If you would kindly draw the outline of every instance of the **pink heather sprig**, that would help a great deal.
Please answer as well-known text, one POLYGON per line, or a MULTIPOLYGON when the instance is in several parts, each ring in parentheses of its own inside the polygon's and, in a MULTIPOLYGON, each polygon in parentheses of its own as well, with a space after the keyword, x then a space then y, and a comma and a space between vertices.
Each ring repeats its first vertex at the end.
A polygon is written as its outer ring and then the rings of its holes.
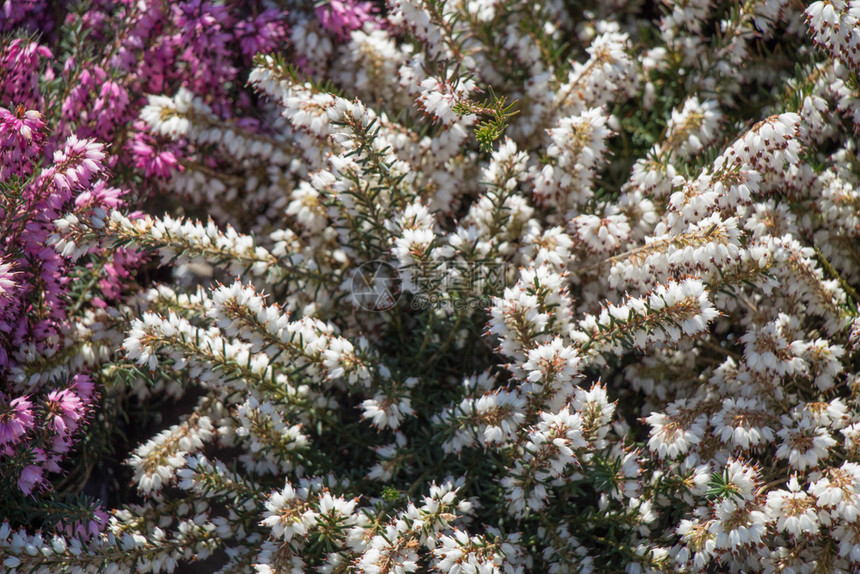
MULTIPOLYGON (((12 263, 4 261, 0 258, 0 333, 9 333, 12 329, 11 317, 15 316, 19 302, 18 295, 21 288, 20 278, 21 274, 15 271, 12 263)), ((4 365, 6 349, 0 346, 0 366, 4 365)))
POLYGON ((84 417, 84 404, 78 396, 72 390, 66 389, 61 391, 50 391, 45 403, 46 413, 45 421, 48 428, 56 433, 58 437, 64 438, 78 429, 79 421, 84 417))
POLYGON ((8 32, 14 30, 26 30, 30 32, 50 32, 53 28, 53 22, 50 17, 50 3, 45 0, 1 0, 0 5, 0 32, 8 32))
POLYGON ((238 70, 233 64, 233 54, 231 48, 235 40, 229 30, 233 28, 235 21, 227 6, 201 0, 191 0, 172 6, 170 16, 175 32, 165 40, 177 56, 177 64, 181 65, 184 72, 182 80, 184 85, 196 93, 213 95, 218 98, 215 103, 218 110, 226 115, 232 107, 222 100, 226 94, 226 86, 236 78, 238 70))
POLYGON ((108 139, 115 128, 125 122, 129 117, 126 112, 130 102, 126 88, 116 81, 110 80, 103 83, 92 106, 92 115, 95 119, 95 136, 108 139))
POLYGON ((365 22, 373 20, 375 9, 371 2, 356 0, 332 0, 327 3, 317 7, 316 14, 323 28, 333 35, 341 40, 347 39, 350 33, 355 30, 361 29, 365 22))
POLYGON ((57 530, 72 538, 88 540, 98 535, 105 530, 109 523, 109 515, 100 504, 91 509, 89 518, 82 518, 73 522, 61 522, 56 525, 57 530))
POLYGON ((9 362, 7 346, 21 309, 21 294, 24 288, 21 282, 21 273, 15 271, 13 263, 4 262, 0 253, 0 370, 9 362))
MULTIPOLYGON (((71 207, 73 198, 83 208, 119 206, 121 191, 106 187, 100 178, 106 175, 104 144, 70 135, 49 158, 43 145, 47 137, 39 112, 13 114, 3 109, 1 126, 6 144, 0 147, 0 164, 14 167, 15 175, 30 177, 11 189, 0 215, 0 317, 2 348, 0 355, 0 380, 5 381, 0 391, 0 473, 7 484, 15 484, 25 496, 47 487, 47 475, 61 471, 61 461, 71 449, 93 407, 96 396, 92 381, 86 375, 76 375, 65 383, 47 385, 32 380, 27 382, 26 393, 9 373, 24 356, 15 350, 26 349, 41 354, 51 354, 61 350, 62 334, 68 331, 67 297, 70 269, 64 258, 47 244, 54 220, 71 207), (37 174, 31 173, 39 160, 48 164, 37 174)), ((107 280, 113 283, 129 274, 115 268, 107 280)))
POLYGON ((287 37, 286 12, 273 9, 268 9, 255 16, 250 17, 237 23, 235 29, 235 37, 238 41, 244 58, 250 60, 259 53, 269 53, 280 49, 287 37))
POLYGON ((74 58, 70 58, 67 62, 63 73, 64 79, 70 87, 61 104, 62 120, 58 126, 58 134, 73 134, 83 138, 96 138, 108 141, 114 140, 118 132, 134 118, 135 110, 131 107, 127 86, 114 79, 112 71, 95 62, 89 62, 86 67, 79 69, 69 65, 75 63, 74 58))
POLYGON ((5 397, 0 396, 0 445, 17 444, 23 435, 34 427, 33 407, 32 403, 25 397, 18 397, 10 401, 6 405, 5 397))
MULTIPOLYGON (((47 242, 55 229, 53 221, 68 212, 120 208, 125 190, 105 185, 108 169, 107 145, 87 136, 99 134, 113 137, 135 114, 123 85, 99 67, 85 64, 78 85, 72 85, 58 109, 38 92, 41 66, 52 53, 32 42, 14 41, 0 47, 0 59, 5 67, 0 74, 0 92, 9 108, 0 108, 0 180, 7 185, 0 211, 0 483, 26 497, 50 490, 50 476, 61 472, 95 407, 97 395, 93 381, 85 374, 19 380, 30 355, 62 357, 71 323, 69 289, 72 276, 91 273, 99 279, 95 284, 100 292, 89 297, 89 306, 97 308, 119 297, 142 258, 131 249, 94 254, 103 264, 84 263, 90 269, 76 268, 47 242), (42 110, 60 110, 63 119, 43 117, 42 110)), ((71 527, 77 533, 96 533, 106 522, 93 523, 88 519, 71 527)), ((75 69, 70 58, 66 70, 75 69)), ((42 78, 51 79, 50 71, 42 78)))
POLYGON ((62 192, 70 192, 75 188, 80 189, 85 187, 93 180, 95 176, 103 172, 104 168, 102 164, 106 156, 104 145, 89 139, 78 139, 74 134, 68 139, 64 148, 55 152, 53 158, 55 166, 48 172, 57 188, 62 192))
POLYGON ((14 176, 25 176, 29 175, 31 167, 41 154, 42 145, 45 137, 42 116, 37 110, 27 110, 22 106, 18 106, 14 112, 0 106, 0 155, 6 160, 0 166, 0 183, 14 176))
POLYGON ((23 106, 28 109, 38 109, 42 107, 42 99, 39 89, 39 71, 42 66, 42 59, 50 59, 53 55, 48 48, 37 43, 21 39, 16 39, 5 45, 0 46, 0 94, 0 103, 6 104, 10 102, 23 106))
POLYGON ((149 259, 145 254, 137 250, 126 248, 120 248, 115 251, 102 269, 103 277, 98 284, 104 298, 97 297, 93 298, 92 303, 95 307, 103 308, 107 306, 105 298, 116 301, 120 299, 121 293, 126 284, 134 279, 133 272, 149 259))
POLYGON ((128 146, 132 154, 135 167, 143 171, 147 178, 155 176, 165 178, 169 177, 172 172, 183 170, 179 160, 182 155, 180 150, 181 144, 163 138, 157 139, 145 131, 146 127, 142 122, 135 122, 133 136, 128 146))
POLYGON ((0 479, 14 480, 25 495, 30 495, 39 487, 46 487, 46 474, 61 472, 60 462, 63 456, 71 450, 74 440, 83 428, 83 424, 92 412, 96 397, 92 380, 87 375, 75 375, 69 382, 68 386, 61 390, 52 390, 46 394, 35 393, 10 399, 7 394, 0 392, 0 479))
MULTIPOLYGON (((46 340, 59 341, 58 335, 66 330, 66 290, 70 274, 63 256, 47 244, 54 229, 53 221, 60 217, 73 199, 79 199, 79 206, 113 209, 119 206, 120 190, 105 187, 98 179, 106 174, 104 163, 106 156, 104 145, 89 139, 80 139, 71 135, 63 146, 53 154, 53 162, 29 183, 24 186, 17 201, 10 201, 0 223, 3 233, 0 256, 5 252, 10 266, 13 257, 20 257, 14 266, 19 275, 13 281, 22 287, 15 292, 17 303, 4 302, 0 307, 0 319, 10 326, 9 350, 33 343, 37 351, 44 352, 46 340)), ((0 359, 0 368, 11 366, 9 354, 4 352, 0 359)))

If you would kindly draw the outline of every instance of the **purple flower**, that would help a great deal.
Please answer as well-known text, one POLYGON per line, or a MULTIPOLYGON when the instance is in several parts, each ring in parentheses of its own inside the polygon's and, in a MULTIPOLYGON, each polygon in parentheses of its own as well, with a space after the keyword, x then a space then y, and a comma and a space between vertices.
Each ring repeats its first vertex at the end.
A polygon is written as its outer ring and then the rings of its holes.
POLYGON ((16 39, 4 47, 0 47, 0 70, 3 70, 3 76, 0 82, 0 102, 12 102, 30 109, 41 107, 42 100, 39 90, 40 58, 51 58, 52 54, 48 48, 35 42, 29 42, 23 39, 16 39))
POLYGON ((175 170, 181 170, 177 156, 171 148, 176 146, 171 144, 159 145, 152 136, 142 131, 137 131, 134 135, 130 147, 135 160, 135 166, 144 170, 146 177, 156 176, 161 177, 167 177, 175 170))
POLYGON ((184 62, 190 74, 186 83, 192 91, 202 94, 222 92, 224 84, 234 80, 238 71, 232 64, 232 55, 230 46, 234 39, 232 34, 227 31, 233 26, 233 19, 226 6, 200 0, 191 0, 172 6, 172 21, 179 30, 168 41, 177 47, 180 60, 184 62))
POLYGON ((37 110, 26 110, 24 106, 18 106, 14 113, 7 109, 0 107, 0 156, 3 160, 0 164, 0 182, 8 180, 12 176, 26 176, 31 173, 33 164, 41 158, 44 138, 42 116, 37 110))
POLYGON ((345 40, 353 30, 360 29, 365 22, 373 19, 374 8, 371 2, 356 0, 332 0, 328 3, 317 7, 316 13, 322 27, 341 40, 345 40))
POLYGON ((47 427, 61 436, 65 436, 74 432, 77 430, 79 421, 83 418, 85 412, 85 408, 84 404, 78 396, 70 389, 66 389, 62 391, 52 391, 48 396, 45 404, 47 413, 45 422, 47 427))
POLYGON ((89 401, 95 396, 95 386, 93 381, 88 375, 82 374, 76 374, 72 380, 72 386, 83 401, 89 401))
POLYGON ((61 190, 67 191, 73 188, 87 186, 95 176, 101 173, 105 169, 102 163, 105 158, 104 145, 91 139, 79 139, 74 135, 70 135, 64 148, 55 152, 54 157, 55 168, 53 174, 54 183, 61 190))
POLYGON ((131 249, 120 248, 116 250, 111 261, 107 262, 102 269, 106 277, 99 282, 100 288, 106 297, 114 299, 119 299, 124 280, 131 278, 133 270, 137 269, 146 259, 145 255, 135 250, 131 249))
POLYGON ((67 535, 76 538, 82 538, 86 540, 97 535, 104 530, 109 521, 109 516, 101 506, 94 509, 91 516, 88 520, 82 519, 70 524, 65 524, 61 523, 57 524, 57 529, 67 535))
POLYGON ((98 98, 93 103, 92 115, 95 119, 95 131, 97 136, 104 139, 110 138, 115 128, 123 124, 129 104, 129 97, 124 87, 114 81, 109 80, 102 85, 98 98))
POLYGON ((28 465, 23 469, 17 482, 18 486, 25 495, 30 495, 36 485, 41 483, 43 479, 43 467, 36 465, 28 465))
POLYGON ((26 432, 34 427, 34 421, 32 411, 32 404, 28 401, 26 397, 20 397, 13 400, 7 406, 0 406, 0 444, 11 443, 17 443, 26 432))
MULTIPOLYGON (((2 258, 0 258, 0 333, 8 333, 12 331, 12 317, 16 314, 19 303, 18 299, 21 288, 20 281, 20 273, 13 272, 13 263, 2 262, 2 258)), ((4 365, 4 361, 0 357, 0 365, 4 365)))
POLYGON ((276 50, 285 40, 287 36, 285 17, 288 12, 272 9, 268 9, 256 16, 240 22, 236 26, 236 34, 243 56, 248 59, 252 58, 258 53, 267 53, 276 50))
POLYGON ((75 200, 75 206, 76 210, 99 207, 107 209, 118 209, 123 203, 121 198, 127 191, 106 185, 103 180, 99 180, 88 189, 79 194, 75 200))
POLYGON ((52 26, 52 22, 48 17, 50 13, 45 0, 0 0, 0 31, 8 31, 23 28, 31 32, 44 31, 49 31, 52 26))

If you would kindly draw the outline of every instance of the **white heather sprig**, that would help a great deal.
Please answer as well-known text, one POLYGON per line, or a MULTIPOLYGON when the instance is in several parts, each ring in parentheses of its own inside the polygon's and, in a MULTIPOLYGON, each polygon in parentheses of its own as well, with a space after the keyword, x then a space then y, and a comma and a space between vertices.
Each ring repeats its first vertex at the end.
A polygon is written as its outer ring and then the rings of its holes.
POLYGON ((139 490, 147 495, 161 492, 162 488, 172 481, 176 475, 177 470, 184 467, 186 456, 198 452, 214 435, 214 428, 209 417, 199 409, 182 423, 170 427, 136 449, 128 462, 135 472, 135 481, 139 490))
POLYGON ((671 118, 667 128, 666 140, 669 146, 680 158, 686 158, 698 153, 713 143, 719 135, 719 129, 722 118, 719 109, 717 101, 711 99, 701 103, 698 98, 692 97, 684 102, 682 110, 673 109, 671 118))
POLYGON ((289 156, 294 150, 285 142, 254 133, 234 124, 225 124, 200 97, 183 87, 171 98, 153 95, 148 96, 148 103, 140 111, 140 119, 146 123, 152 132, 175 139, 186 138, 200 145, 218 145, 224 154, 236 160, 242 160, 250 157, 262 159, 277 165, 289 164, 289 156))
POLYGON ((271 528, 271 537, 289 542, 295 538, 298 544, 302 543, 304 537, 315 523, 318 515, 308 503, 309 491, 307 487, 300 486, 297 490, 288 480, 283 489, 271 493, 265 504, 261 525, 271 528))
POLYGON ((630 48, 628 35, 606 26, 611 29, 595 37, 586 50, 589 56, 587 61, 574 63, 565 83, 560 86, 555 96, 555 104, 564 113, 576 114, 589 107, 593 108, 609 103, 615 98, 624 95, 635 88, 637 82, 634 63, 628 52, 630 48))
POLYGON ((697 412, 696 408, 688 407, 686 399, 681 399, 668 405, 665 413, 654 412, 644 420, 651 426, 650 437, 648 443, 649 449, 661 458, 675 459, 680 455, 685 455, 704 439, 708 421, 706 414, 697 412))
POLYGON ((549 489, 552 482, 562 477, 570 477, 570 467, 576 468, 580 467, 575 451, 588 447, 588 442, 583 438, 582 419, 580 414, 572 411, 570 405, 556 412, 543 412, 537 425, 529 429, 522 455, 511 470, 510 475, 502 479, 501 483, 506 492, 506 497, 510 504, 508 511, 515 516, 522 516, 528 512, 538 512, 544 508, 549 497, 549 489))
POLYGON ((307 317, 290 322, 290 315, 277 305, 268 305, 252 286, 237 282, 230 286, 221 286, 214 290, 212 296, 212 306, 208 313, 225 335, 231 337, 238 336, 249 344, 254 353, 264 353, 271 361, 289 369, 299 369, 317 383, 334 383, 345 380, 350 384, 367 384, 374 372, 386 377, 389 371, 384 365, 372 364, 372 359, 348 340, 335 334, 335 329, 330 325, 318 319, 307 317))
POLYGON ((525 419, 526 400, 514 391, 499 390, 487 393, 477 398, 465 398, 458 404, 447 408, 434 418, 436 424, 443 427, 451 436, 442 444, 445 452, 461 453, 463 448, 477 446, 486 447, 503 445, 514 437, 519 426, 525 419))
POLYGON ((607 117, 602 108, 591 108, 578 115, 559 120, 557 126, 549 130, 552 143, 547 150, 547 155, 554 160, 545 166, 535 177, 534 195, 539 203, 555 207, 562 215, 572 209, 576 210, 593 195, 592 183, 597 167, 601 164, 606 148, 605 140, 612 134, 606 125, 607 117))
POLYGON ((185 319, 172 314, 165 318, 153 313, 145 313, 141 319, 135 319, 130 326, 129 335, 122 345, 130 360, 153 371, 160 366, 164 368, 164 360, 170 361, 166 367, 177 373, 188 368, 188 374, 195 380, 225 395, 230 395, 236 391, 263 390, 272 393, 281 400, 301 404, 311 390, 305 385, 297 387, 292 384, 284 369, 275 363, 265 353, 254 353, 249 344, 223 338, 217 331, 207 331, 192 325, 185 319))
POLYGON ((812 3, 805 10, 807 24, 813 40, 817 45, 856 70, 860 70, 860 5, 856 1, 846 0, 826 0, 812 3))
POLYGON ((692 225, 683 233, 646 238, 645 246, 611 257, 610 283, 617 286, 634 286, 640 288, 652 288, 670 278, 681 276, 698 276, 706 280, 712 278, 717 272, 739 261, 741 233, 734 217, 723 220, 717 213, 692 225))
POLYGON ((688 279, 679 282, 670 281, 665 285, 661 285, 642 298, 629 297, 622 305, 608 304, 597 316, 589 315, 579 323, 579 330, 574 333, 574 338, 582 348, 590 353, 615 353, 627 346, 645 349, 648 345, 660 343, 676 343, 683 336, 694 336, 705 331, 709 323, 719 315, 708 298, 708 293, 700 280, 688 279))
POLYGON ((240 234, 233 228, 228 226, 222 232, 211 219, 207 224, 165 216, 159 220, 148 216, 131 220, 117 211, 112 211, 109 216, 104 232, 109 238, 126 243, 134 244, 146 249, 156 249, 166 262, 176 257, 202 256, 220 260, 229 261, 229 271, 235 275, 242 275, 247 271, 256 276, 267 276, 275 278, 282 272, 279 268, 279 260, 263 247, 256 245, 252 237, 240 234))
POLYGON ((248 456, 243 457, 247 467, 258 473, 270 472, 268 473, 289 472, 296 464, 295 454, 308 447, 309 439, 302 431, 301 425, 288 425, 279 411, 271 402, 259 403, 256 398, 250 397, 235 409, 235 417, 240 424, 235 428, 236 435, 248 441, 248 456))

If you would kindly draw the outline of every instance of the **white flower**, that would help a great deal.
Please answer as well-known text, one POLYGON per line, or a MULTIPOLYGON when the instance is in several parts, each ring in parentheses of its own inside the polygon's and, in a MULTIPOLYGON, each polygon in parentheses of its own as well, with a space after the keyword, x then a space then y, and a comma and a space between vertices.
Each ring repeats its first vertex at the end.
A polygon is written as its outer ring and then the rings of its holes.
POLYGON ((391 398, 379 393, 374 398, 365 400, 361 405, 363 410, 362 417, 371 420, 373 425, 380 428, 390 428, 394 429, 398 428, 403 418, 414 414, 409 397, 391 398))
POLYGON ((358 571, 367 574, 381 574, 387 572, 398 574, 403 574, 417 571, 419 556, 417 552, 418 548, 418 541, 406 534, 406 524, 400 521, 395 525, 389 525, 384 528, 384 535, 376 535, 370 541, 368 547, 360 557, 356 564, 358 571))
POLYGON ((846 461, 840 468, 828 468, 823 472, 821 477, 814 481, 809 488, 809 493, 815 497, 817 506, 830 511, 834 518, 846 520, 853 523, 860 514, 860 499, 857 494, 860 490, 860 465, 846 461))
POLYGON ((715 548, 736 551, 745 546, 754 546, 762 543, 767 531, 768 524, 771 520, 765 512, 757 509, 739 505, 736 500, 726 499, 715 505, 714 512, 714 519, 709 528, 709 532, 713 535, 715 548))
POLYGON ((680 157, 684 158, 700 152, 704 148, 712 144, 718 135, 718 130, 721 120, 718 103, 714 100, 708 100, 701 103, 696 96, 685 100, 683 107, 680 111, 676 109, 672 111, 672 116, 668 125, 666 139, 680 157))
POLYGON ((579 371, 580 359, 575 348, 571 346, 564 346, 562 338, 556 337, 549 343, 538 346, 528 352, 528 360, 521 366, 528 374, 526 379, 535 385, 536 390, 546 385, 552 388, 562 388, 570 383, 579 371))
POLYGON ((815 508, 815 500, 802 490, 796 476, 793 475, 789 481, 787 490, 774 490, 768 493, 766 506, 768 514, 772 520, 776 520, 776 526, 779 531, 788 533, 796 537, 818 535, 819 525, 818 515, 815 508))
POLYGON ((785 426, 776 433, 783 441, 776 453, 777 458, 787 459, 791 467, 801 471, 818 467, 821 462, 829 456, 829 451, 836 443, 826 428, 816 427, 813 422, 805 418, 793 425, 790 417, 784 416, 781 422, 785 426))
POLYGON ((705 430, 707 423, 707 416, 703 414, 697 414, 693 408, 687 409, 684 399, 669 404, 665 414, 654 412, 644 420, 652 427, 648 444, 649 449, 661 458, 673 459, 685 454, 692 448, 701 442, 705 435, 705 430))
POLYGON ((317 514, 306 505, 306 493, 296 491, 291 483, 287 482, 282 490, 271 493, 265 504, 265 509, 261 525, 271 528, 273 537, 289 542, 295 538, 302 538, 316 521, 317 514))
POLYGON ((722 409, 710 417, 710 422, 717 437, 723 442, 744 450, 774 441, 775 437, 774 431, 769 425, 772 418, 763 402, 757 399, 737 398, 725 398, 722 403, 722 409))
POLYGON ((612 215, 605 217, 599 217, 595 215, 579 215, 573 219, 569 225, 578 241, 588 252, 599 255, 605 255, 615 252, 621 248, 631 235, 631 229, 625 215, 612 215))

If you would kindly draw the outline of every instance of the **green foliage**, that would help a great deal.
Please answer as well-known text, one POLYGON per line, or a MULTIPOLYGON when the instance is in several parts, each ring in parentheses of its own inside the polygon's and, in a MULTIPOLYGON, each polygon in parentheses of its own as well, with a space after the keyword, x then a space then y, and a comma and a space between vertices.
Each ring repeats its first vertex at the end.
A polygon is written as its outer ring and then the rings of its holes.
POLYGON ((486 118, 478 122, 475 128, 475 135, 482 151, 489 153, 493 148, 493 143, 503 135, 512 117, 519 113, 515 108, 518 102, 507 103, 505 96, 497 96, 492 87, 489 87, 489 96, 480 102, 473 102, 465 100, 460 100, 454 105, 453 110, 460 115, 474 114, 486 118))
POLYGON ((722 500, 736 498, 740 498, 740 494, 736 486, 730 480, 727 469, 722 472, 714 472, 711 477, 708 483, 708 489, 705 496, 710 500, 722 500))

